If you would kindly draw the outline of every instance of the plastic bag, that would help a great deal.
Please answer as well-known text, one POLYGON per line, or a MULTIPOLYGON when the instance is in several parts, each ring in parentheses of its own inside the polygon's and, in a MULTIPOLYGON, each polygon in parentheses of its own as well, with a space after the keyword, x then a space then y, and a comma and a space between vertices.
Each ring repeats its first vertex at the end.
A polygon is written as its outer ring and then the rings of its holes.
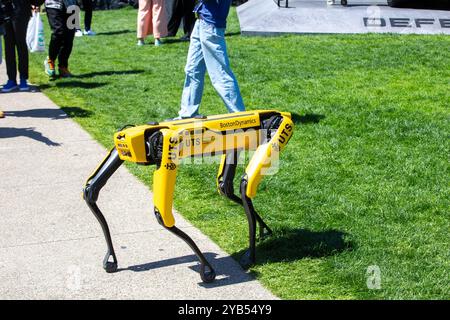
POLYGON ((42 20, 38 12, 33 12, 33 16, 30 19, 28 24, 26 40, 28 46, 29 52, 40 52, 45 51, 44 28, 42 20))

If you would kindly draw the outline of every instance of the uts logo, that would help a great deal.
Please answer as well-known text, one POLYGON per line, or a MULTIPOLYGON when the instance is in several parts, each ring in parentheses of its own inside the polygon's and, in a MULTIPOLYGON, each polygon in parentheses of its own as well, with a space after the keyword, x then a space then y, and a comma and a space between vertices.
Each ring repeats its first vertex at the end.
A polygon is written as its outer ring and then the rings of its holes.
POLYGON ((450 19, 418 18, 413 19, 411 18, 395 18, 367 17, 363 17, 364 27, 388 27, 387 22, 388 20, 390 27, 407 28, 413 27, 420 28, 427 25, 437 25, 443 28, 450 28, 450 19))
POLYGON ((282 130, 280 135, 278 139, 278 142, 283 145, 288 141, 292 134, 292 127, 290 124, 286 124, 283 130, 282 130))

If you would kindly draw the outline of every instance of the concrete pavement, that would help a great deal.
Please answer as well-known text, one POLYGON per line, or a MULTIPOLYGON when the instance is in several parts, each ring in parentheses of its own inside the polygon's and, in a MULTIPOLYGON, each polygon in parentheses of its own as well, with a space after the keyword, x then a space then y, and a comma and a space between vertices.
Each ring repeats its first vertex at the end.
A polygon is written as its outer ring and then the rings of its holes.
MULTIPOLYGON (((98 203, 109 223, 119 262, 119 273, 107 274, 101 267, 106 248, 100 226, 81 198, 81 190, 86 178, 105 156, 106 150, 96 142, 77 124, 43 94, 39 92, 0 94, 0 107, 7 115, 0 122, 0 299, 274 299, 275 297, 241 269, 237 263, 197 229, 176 214, 177 225, 191 236, 215 267, 217 275, 216 281, 210 284, 203 284, 199 277, 197 260, 188 246, 158 224, 152 213, 151 192, 122 166, 101 193, 98 203)), ((5 83, 5 68, 0 65, 0 82, 5 83)))
POLYGON ((285 1, 281 1, 282 7, 277 7, 277 1, 271 0, 250 0, 237 8, 237 12, 240 23, 240 27, 242 35, 264 35, 268 36, 284 34, 346 34, 379 33, 422 34, 450 34, 450 12, 447 7, 427 4, 424 0, 422 4, 411 4, 411 8, 393 8, 387 6, 387 1, 376 1, 385 4, 380 6, 368 5, 349 5, 359 2, 369 4, 375 1, 348 1, 349 6, 341 6, 339 1, 334 1, 340 5, 327 5, 327 0, 288 0, 289 8, 284 8, 285 1), (439 10, 429 10, 434 7, 439 10))

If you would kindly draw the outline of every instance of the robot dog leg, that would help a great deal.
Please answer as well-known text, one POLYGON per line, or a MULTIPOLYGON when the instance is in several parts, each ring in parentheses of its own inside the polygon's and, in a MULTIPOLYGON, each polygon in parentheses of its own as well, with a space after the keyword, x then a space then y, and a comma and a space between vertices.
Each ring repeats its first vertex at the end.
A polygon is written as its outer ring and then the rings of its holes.
POLYGON ((221 162, 218 173, 217 178, 217 186, 218 190, 221 195, 225 196, 237 204, 242 205, 242 201, 239 197, 235 195, 233 183, 236 171, 236 168, 239 155, 239 151, 233 151, 225 154, 221 156, 221 162))
MULTIPOLYGON (((239 152, 234 151, 223 155, 221 161, 217 178, 217 182, 218 190, 220 194, 225 196, 234 202, 238 204, 243 206, 246 211, 250 213, 249 221, 249 225, 253 226, 253 220, 257 221, 259 226, 260 234, 259 240, 261 240, 268 236, 272 235, 272 231, 256 211, 252 205, 250 200, 238 197, 234 192, 234 188, 233 183, 235 175, 239 152), (245 209, 245 207, 246 206, 249 208, 245 209)), ((250 232, 252 234, 251 237, 256 237, 253 235, 256 231, 254 227, 249 228, 255 230, 250 232)))
POLYGON ((178 160, 178 154, 177 150, 179 142, 177 138, 178 134, 166 129, 162 129, 149 139, 150 146, 155 143, 159 145, 155 148, 154 144, 150 149, 162 149, 162 154, 156 161, 157 168, 154 173, 153 182, 154 204, 155 215, 159 223, 165 228, 188 244, 200 261, 200 275, 203 282, 208 283, 213 281, 216 275, 214 270, 203 254, 193 240, 185 233, 176 227, 172 211, 173 199, 176 179, 178 160))
POLYGON ((83 190, 83 197, 90 209, 97 219, 101 226, 107 245, 107 251, 103 263, 103 267, 107 273, 117 272, 117 260, 112 242, 111 236, 108 225, 104 216, 96 203, 100 191, 108 180, 121 165, 124 162, 119 157, 117 150, 114 147, 93 174, 89 177, 83 190))
POLYGON ((267 135, 263 139, 262 143, 258 146, 249 163, 242 178, 240 188, 243 205, 248 219, 249 227, 249 250, 242 256, 241 263, 244 266, 250 266, 256 262, 255 234, 257 215, 253 205, 252 200, 256 195, 258 186, 261 182, 262 178, 269 170, 273 168, 274 161, 278 159, 279 153, 287 144, 293 133, 293 123, 290 117, 285 117, 281 115, 277 115, 268 120, 268 125, 265 127, 267 135))
POLYGON ((233 201, 243 206, 248 221, 249 231, 249 248, 240 260, 242 267, 247 268, 254 264, 256 260, 256 222, 259 226, 259 240, 271 235, 272 231, 267 225, 256 211, 253 205, 252 198, 256 196, 257 188, 266 170, 269 170, 273 164, 273 160, 277 158, 280 151, 287 143, 292 135, 293 127, 292 121, 289 117, 285 117, 281 115, 276 115, 266 120, 262 127, 263 136, 261 136, 262 144, 259 145, 248 165, 245 173, 241 180, 240 189, 241 199, 234 194, 233 181, 237 163, 238 154, 236 151, 225 154, 222 158, 217 179, 219 193, 227 197, 233 201))

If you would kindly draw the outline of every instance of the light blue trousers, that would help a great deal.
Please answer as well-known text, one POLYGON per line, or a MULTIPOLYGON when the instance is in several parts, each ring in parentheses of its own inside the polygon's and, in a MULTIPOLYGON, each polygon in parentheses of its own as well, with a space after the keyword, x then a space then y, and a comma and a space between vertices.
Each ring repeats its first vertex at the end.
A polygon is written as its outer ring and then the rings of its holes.
POLYGON ((217 28, 213 25, 201 20, 197 20, 191 35, 190 44, 185 71, 186 75, 181 102, 181 109, 179 112, 179 117, 191 117, 197 115, 203 94, 205 72, 208 71, 212 84, 222 99, 229 112, 234 112, 245 111, 245 109, 237 81, 230 67, 226 46, 225 37, 225 28, 217 28))

